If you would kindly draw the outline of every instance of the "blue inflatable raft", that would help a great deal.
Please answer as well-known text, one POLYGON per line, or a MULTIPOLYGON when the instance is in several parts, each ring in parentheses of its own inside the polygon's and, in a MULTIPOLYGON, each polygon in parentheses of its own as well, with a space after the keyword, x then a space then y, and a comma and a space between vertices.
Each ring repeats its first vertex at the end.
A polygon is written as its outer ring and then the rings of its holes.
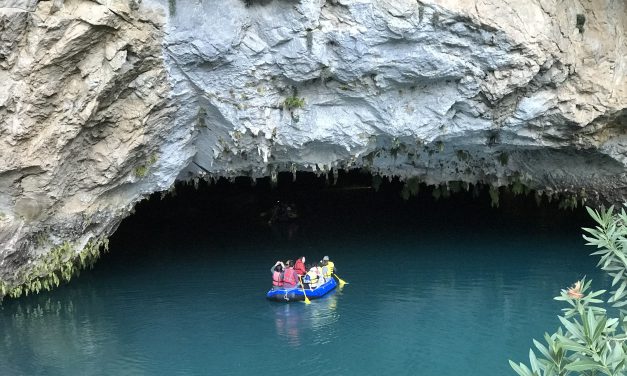
POLYGON ((284 302, 297 301, 305 301, 305 294, 310 300, 317 299, 322 297, 334 289, 337 285, 335 278, 329 278, 329 280, 323 284, 314 289, 305 288, 304 291, 300 286, 292 289, 271 289, 266 295, 269 300, 284 302))

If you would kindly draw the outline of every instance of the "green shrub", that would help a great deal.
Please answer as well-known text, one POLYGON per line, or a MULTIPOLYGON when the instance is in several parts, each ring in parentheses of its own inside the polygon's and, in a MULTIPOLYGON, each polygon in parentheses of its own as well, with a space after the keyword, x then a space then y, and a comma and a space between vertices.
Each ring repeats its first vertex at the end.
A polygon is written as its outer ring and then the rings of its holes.
POLYGON ((135 168, 134 171, 135 176, 139 178, 145 177, 148 173, 149 169, 149 167, 155 164, 158 160, 158 155, 157 153, 153 153, 149 158, 146 163, 135 168))
POLYGON ((627 358, 627 253, 627 215, 624 209, 615 213, 613 207, 607 210, 598 211, 587 208, 588 212, 598 225, 594 228, 583 228, 589 234, 583 236, 588 245, 595 246, 598 250, 591 255, 601 256, 597 265, 611 277, 613 290, 607 300, 600 299, 606 290, 591 291, 591 282, 584 279, 565 289, 554 299, 566 302, 567 307, 562 310, 564 314, 558 318, 562 325, 554 334, 544 334, 546 345, 534 340, 538 356, 532 348, 529 353, 529 366, 522 363, 516 364, 510 360, 510 365, 519 376, 606 375, 611 376, 625 375, 627 358), (608 317, 606 307, 612 306, 618 310, 619 317, 608 317))
POLYGON ((140 178, 146 176, 148 172, 148 167, 144 165, 142 165, 137 167, 136 167, 134 171, 135 176, 140 178))
POLYGON ((296 96, 290 96, 292 97, 287 97, 284 101, 283 105, 288 109, 293 109, 305 107, 304 106, 305 103, 304 98, 300 98, 296 96))

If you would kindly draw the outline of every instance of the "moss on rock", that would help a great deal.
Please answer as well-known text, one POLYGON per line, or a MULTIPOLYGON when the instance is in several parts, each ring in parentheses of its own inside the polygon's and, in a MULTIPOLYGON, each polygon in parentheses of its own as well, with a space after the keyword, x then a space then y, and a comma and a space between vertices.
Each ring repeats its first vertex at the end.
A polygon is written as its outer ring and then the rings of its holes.
POLYGON ((81 250, 77 252, 75 246, 71 243, 66 241, 61 244, 54 247, 43 257, 36 261, 36 265, 30 268, 25 272, 17 275, 15 281, 22 281, 17 284, 13 284, 7 281, 0 281, 0 300, 5 296, 9 296, 15 298, 32 293, 37 293, 57 287, 63 282, 68 282, 74 275, 78 275, 80 271, 88 267, 92 267, 95 262, 99 257, 102 250, 108 251, 108 239, 104 238, 95 239, 91 238, 81 250))

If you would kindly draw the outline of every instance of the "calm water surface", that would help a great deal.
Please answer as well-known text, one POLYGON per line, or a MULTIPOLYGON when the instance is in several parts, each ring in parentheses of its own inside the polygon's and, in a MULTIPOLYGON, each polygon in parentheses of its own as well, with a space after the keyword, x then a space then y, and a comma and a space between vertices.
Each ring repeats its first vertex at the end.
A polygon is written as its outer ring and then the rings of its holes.
POLYGON ((272 229, 251 222, 205 221, 204 217, 220 218, 220 212, 176 213, 157 220, 155 213, 170 210, 166 207, 146 213, 145 218, 126 221, 113 241, 111 251, 91 270, 53 292, 6 302, 0 309, 0 375, 272 375, 282 372, 304 375, 512 375, 507 359, 525 360, 532 340, 557 327, 560 304, 551 299, 562 289, 587 273, 599 288, 608 282, 597 272, 575 224, 555 225, 552 215, 569 216, 568 211, 528 220, 500 215, 488 221, 492 209, 464 209, 444 215, 414 208, 405 213, 380 213, 373 206, 369 216, 348 206, 301 223, 272 229), (351 284, 312 305, 272 303, 263 298, 270 282, 269 267, 278 259, 294 258, 302 254, 315 261, 328 254, 336 262, 340 276, 351 284))

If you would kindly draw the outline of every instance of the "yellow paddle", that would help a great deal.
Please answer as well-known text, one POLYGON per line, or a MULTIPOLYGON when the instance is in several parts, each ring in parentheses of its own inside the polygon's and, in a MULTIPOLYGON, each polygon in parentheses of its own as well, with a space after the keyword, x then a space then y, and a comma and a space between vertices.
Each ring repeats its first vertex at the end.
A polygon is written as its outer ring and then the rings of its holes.
POLYGON ((309 304, 311 303, 307 296, 304 288, 304 284, 303 284, 301 276, 299 274, 299 282, 300 280, 302 290, 305 298, 304 302, 307 304, 309 304))
POLYGON ((337 278, 341 288, 343 286, 348 283, 346 282, 340 278, 337 274, 333 273, 333 275, 337 278))

